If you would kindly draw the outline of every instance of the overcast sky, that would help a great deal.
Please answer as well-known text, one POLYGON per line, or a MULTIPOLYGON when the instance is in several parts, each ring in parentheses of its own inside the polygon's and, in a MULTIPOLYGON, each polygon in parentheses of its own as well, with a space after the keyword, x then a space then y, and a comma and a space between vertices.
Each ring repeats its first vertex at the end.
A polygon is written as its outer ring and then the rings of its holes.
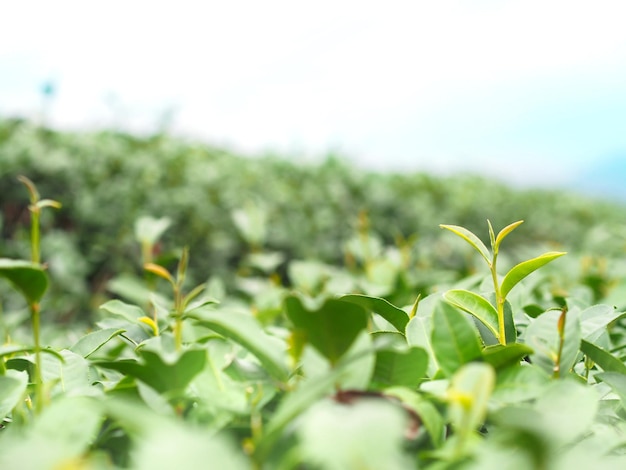
POLYGON ((419 169, 445 171, 461 166, 515 181, 562 182, 580 173, 591 162, 626 154, 626 1, 579 0, 355 1, 237 0, 205 1, 23 1, 5 2, 0 11, 0 115, 35 115, 42 109, 41 85, 51 79, 57 88, 49 110, 49 123, 65 127, 124 125, 133 130, 154 131, 170 110, 172 130, 252 153, 272 149, 292 154, 321 154, 333 148, 368 166, 384 169, 419 169))

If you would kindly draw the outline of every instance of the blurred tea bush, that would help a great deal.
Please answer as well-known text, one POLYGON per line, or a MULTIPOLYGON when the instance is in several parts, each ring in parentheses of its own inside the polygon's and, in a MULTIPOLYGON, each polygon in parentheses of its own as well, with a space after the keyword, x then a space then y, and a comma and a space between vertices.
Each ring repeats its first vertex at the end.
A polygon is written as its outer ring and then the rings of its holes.
MULTIPOLYGON (((379 246, 402 245, 411 252, 412 266, 449 268, 464 272, 471 271, 471 258, 439 230, 439 223, 462 225, 486 238, 485 219, 490 219, 494 226, 503 226, 517 219, 526 219, 523 237, 512 235, 509 245, 523 246, 526 242, 556 244, 563 250, 592 250, 599 243, 607 253, 605 231, 620 230, 626 217, 626 207, 608 202, 595 201, 561 191, 539 190, 516 190, 497 182, 472 175, 437 177, 422 173, 376 173, 359 168, 332 154, 318 163, 298 163, 274 154, 250 159, 219 148, 162 135, 140 137, 118 132, 60 132, 38 127, 29 121, 0 119, 0 257, 28 257, 28 196, 16 177, 22 173, 35 182, 42 196, 62 202, 62 211, 46 213, 42 221, 44 259, 49 262, 56 288, 52 301, 69 318, 93 307, 106 291, 107 283, 115 273, 141 273, 140 245, 135 238, 134 225, 140 216, 167 217, 173 222, 153 254, 167 261, 169 253, 189 244, 191 252, 190 274, 199 282, 209 273, 228 282, 250 252, 281 252, 286 260, 312 259, 331 264, 344 263, 347 245, 357 234, 371 233, 379 246)), ((624 252, 623 234, 611 249, 624 252)))

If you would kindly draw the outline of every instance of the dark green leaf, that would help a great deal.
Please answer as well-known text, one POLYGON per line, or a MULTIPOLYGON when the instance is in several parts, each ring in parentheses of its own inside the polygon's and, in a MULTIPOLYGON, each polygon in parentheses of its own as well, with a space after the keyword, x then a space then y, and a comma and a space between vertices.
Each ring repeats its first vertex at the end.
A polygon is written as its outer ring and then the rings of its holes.
POLYGON ((484 361, 492 365, 496 369, 500 369, 511 365, 518 364, 525 357, 533 353, 533 349, 522 343, 512 343, 505 345, 495 345, 486 347, 482 352, 484 361))
POLYGON ((622 361, 611 354, 611 353, 596 345, 583 339, 581 342, 581 351, 589 358, 607 372, 615 372, 623 374, 626 374, 626 366, 622 361))
POLYGON ((48 285, 48 278, 46 272, 40 264, 19 260, 0 258, 0 277, 6 277, 11 283, 24 297, 29 304, 39 303, 44 294, 48 285))
POLYGON ((317 350, 333 364, 336 364, 343 355, 350 347, 360 332, 367 328, 367 312, 360 306, 353 303, 334 299, 327 300, 319 309, 312 311, 307 310, 296 296, 286 298, 285 304, 287 316, 297 330, 303 333, 307 342, 317 350))
POLYGON ((387 386, 395 386, 418 387, 422 380, 424 379, 428 363, 428 357, 427 352, 420 348, 414 347, 405 351, 393 350, 383 350, 377 351, 373 382, 387 386))
POLYGON ((116 370, 124 374, 137 378, 161 393, 183 391, 191 381, 204 367, 206 363, 206 350, 189 349, 180 353, 174 363, 169 357, 165 358, 157 352, 143 348, 139 351, 144 362, 139 362, 133 359, 126 359, 114 361, 95 361, 94 365, 105 368, 116 370))
POLYGON ((403 310, 393 305, 386 300, 382 298, 365 295, 355 294, 340 296, 340 300, 354 303, 363 307, 368 310, 378 314, 394 326, 399 332, 404 333, 409 320, 408 314, 403 310))
POLYGON ((483 358, 477 331, 467 316, 447 304, 441 303, 435 310, 433 318, 432 346, 439 365, 443 372, 448 376, 454 374, 462 365, 483 358))

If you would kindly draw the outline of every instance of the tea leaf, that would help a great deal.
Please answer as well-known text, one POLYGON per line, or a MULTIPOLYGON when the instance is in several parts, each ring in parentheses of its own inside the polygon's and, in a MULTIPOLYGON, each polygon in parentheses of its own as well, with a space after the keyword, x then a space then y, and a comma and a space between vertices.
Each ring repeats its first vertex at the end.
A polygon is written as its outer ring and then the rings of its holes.
POLYGON ((389 350, 378 351, 376 355, 376 360, 373 381, 380 384, 390 386, 395 386, 418 387, 422 380, 424 379, 428 364, 428 357, 427 352, 420 348, 414 347, 405 351, 389 350))
POLYGON ((465 240, 473 247, 477 250, 489 265, 491 264, 491 257, 490 253, 488 249, 484 244, 477 236, 467 229, 463 227, 454 225, 445 225, 441 224, 440 227, 448 230, 454 233, 459 236, 465 240))
POLYGON ((270 374, 275 378, 281 381, 286 381, 289 376, 289 370, 286 363, 286 346, 277 339, 268 335, 263 329, 260 323, 253 317, 244 313, 207 310, 199 308, 185 314, 189 318, 194 319, 197 323, 210 329, 243 346, 256 356, 270 374))
POLYGON ((28 384, 28 376, 27 372, 23 371, 8 370, 5 375, 0 375, 0 423, 5 416, 6 416, 23 400, 28 384))
POLYGON ((484 324, 495 337, 499 338, 498 314, 495 308, 487 299, 473 292, 460 289, 454 289, 446 292, 443 297, 450 304, 472 315, 484 324))
POLYGON ((301 330, 309 343, 333 364, 336 364, 343 355, 350 347, 360 332, 367 328, 367 312, 360 306, 351 302, 332 299, 327 300, 319 309, 311 311, 306 309, 298 298, 290 295, 285 301, 285 305, 287 316, 297 330, 301 330))
POLYGON ((483 351, 483 357, 484 361, 492 365, 495 369, 499 369, 516 364, 519 364, 523 358, 533 353, 533 349, 526 345, 521 343, 512 343, 510 344, 502 345, 500 344, 486 347, 483 351))
POLYGON ((477 331, 466 316, 450 306, 442 303, 435 310, 433 317, 432 346, 439 365, 446 375, 450 376, 466 363, 483 358, 477 331))
POLYGON ((407 325, 409 321, 409 317, 405 311, 393 305, 385 299, 366 295, 356 294, 350 294, 348 295, 344 295, 339 298, 340 300, 354 303, 378 314, 390 323, 400 332, 404 334, 407 325))
POLYGON ((43 267, 39 264, 26 261, 0 258, 0 277, 5 277, 24 297, 28 304, 38 303, 40 301, 48 287, 48 277, 43 267))
POLYGON ((523 262, 515 266, 507 273, 502 282, 500 289, 502 297, 506 297, 513 287, 522 280, 536 270, 550 262, 566 254, 565 252, 547 252, 535 258, 523 262))
POLYGON ((97 351, 112 339, 125 332, 127 330, 115 328, 106 328, 108 329, 99 330, 88 334, 79 339, 70 349, 71 351, 80 355, 86 358, 88 357, 97 351))
POLYGON ((583 339, 580 348, 582 352, 605 371, 608 372, 615 372, 623 374, 626 374, 626 365, 619 359, 614 356, 609 352, 594 344, 583 339))
POLYGON ((498 253, 500 245, 506 236, 512 232, 516 228, 524 222, 522 219, 509 225, 502 229, 498 234, 495 240, 494 248, 494 252, 498 253))
POLYGON ((449 405, 448 416, 452 425, 461 436, 466 436, 475 431, 484 420, 487 412, 487 405, 495 384, 495 373, 491 365, 480 363, 472 363, 465 365, 456 372, 451 379, 448 395, 449 405))

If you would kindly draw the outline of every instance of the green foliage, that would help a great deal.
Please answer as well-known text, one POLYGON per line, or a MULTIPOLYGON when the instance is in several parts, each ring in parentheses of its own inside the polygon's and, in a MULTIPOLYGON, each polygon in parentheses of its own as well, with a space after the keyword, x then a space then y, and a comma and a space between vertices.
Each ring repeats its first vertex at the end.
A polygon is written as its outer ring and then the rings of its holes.
MULTIPOLYGON (((557 223, 527 194, 545 225, 529 225, 527 235, 536 244, 524 249, 515 221, 496 234, 488 222, 489 249, 476 234, 473 218, 487 215, 500 222, 514 207, 498 190, 482 197, 475 181, 444 185, 426 177, 410 183, 398 175, 373 176, 348 170, 336 161, 302 170, 275 159, 254 161, 249 168, 216 152, 160 137, 142 140, 115 134, 72 136, 5 122, 0 124, 1 166, 32 158, 44 148, 56 158, 42 159, 34 175, 46 193, 57 187, 67 213, 41 214, 42 260, 27 261, 36 244, 10 199, 1 199, 4 223, 0 276, 10 281, 0 284, 0 468, 86 468, 101 470, 179 468, 331 469, 622 468, 626 465, 626 304, 623 300, 626 273, 621 267, 626 245, 599 236, 604 253, 593 243, 571 239, 588 233, 568 220, 574 210, 581 226, 605 216, 603 204, 587 215, 582 206, 555 204, 563 218, 557 223), (73 270, 57 265, 84 258, 92 289, 85 305, 61 291, 73 270), (424 225, 453 214, 463 225, 443 225, 463 240, 459 246, 424 225), (89 326, 60 319, 58 313, 80 304, 89 311, 89 326), (63 239, 56 222, 80 249, 46 251, 47 238, 63 239), (571 231, 560 240, 568 246, 568 257, 542 244, 562 233, 560 226, 571 231), (479 205, 460 196, 463 184, 485 200, 479 205), (472 262, 473 257, 488 263, 487 277, 472 262), (103 158, 89 162, 83 151, 92 150, 103 158), (65 199, 66 186, 82 198, 65 199), (484 207, 499 207, 490 214, 483 214, 484 207)), ((36 186, 28 180, 32 206, 39 201, 36 186)), ((81 287, 68 293, 81 297, 81 287)))

